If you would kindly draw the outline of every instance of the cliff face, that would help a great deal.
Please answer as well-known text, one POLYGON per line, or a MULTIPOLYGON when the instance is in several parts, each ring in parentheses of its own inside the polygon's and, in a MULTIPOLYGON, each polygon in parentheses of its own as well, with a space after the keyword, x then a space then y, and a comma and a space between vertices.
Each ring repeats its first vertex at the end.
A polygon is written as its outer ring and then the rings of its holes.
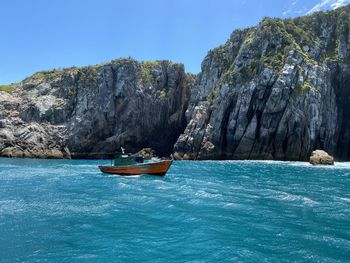
POLYGON ((56 157, 98 157, 113 153, 122 146, 132 153, 144 147, 152 147, 161 155, 168 155, 174 150, 174 157, 178 159, 258 159, 307 160, 314 148, 323 149, 340 159, 350 160, 350 54, 350 5, 333 11, 287 20, 265 18, 259 25, 243 30, 235 30, 225 44, 209 52, 202 64, 202 71, 195 79, 193 75, 185 73, 183 66, 166 61, 140 63, 131 59, 121 59, 102 65, 37 73, 18 84, 10 86, 0 86, 0 156, 56 157))
POLYGON ((48 157, 56 158, 65 157, 98 157, 112 154, 122 146, 131 152, 136 151, 144 147, 152 147, 161 155, 169 155, 176 140, 186 126, 185 113, 189 100, 190 90, 194 77, 184 72, 183 65, 172 63, 168 61, 146 62, 140 63, 131 59, 120 59, 103 65, 81 68, 74 68, 37 73, 20 83, 6 88, 13 93, 0 92, 0 156, 48 157))
POLYGON ((317 148, 326 150, 340 159, 350 159, 350 73, 350 6, 328 12, 318 13, 309 16, 286 20, 266 18, 257 26, 243 30, 236 30, 225 44, 209 52, 202 64, 202 71, 198 76, 192 90, 190 103, 186 113, 188 123, 184 133, 180 136, 174 148, 176 158, 195 159, 260 159, 307 160, 312 150, 317 148))

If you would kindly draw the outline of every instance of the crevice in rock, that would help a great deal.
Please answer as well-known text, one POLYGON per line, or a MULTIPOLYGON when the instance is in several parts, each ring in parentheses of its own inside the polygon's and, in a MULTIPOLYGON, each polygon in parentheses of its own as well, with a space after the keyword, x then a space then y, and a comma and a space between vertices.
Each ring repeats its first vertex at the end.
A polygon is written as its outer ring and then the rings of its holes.
MULTIPOLYGON (((228 124, 231 113, 237 102, 237 95, 234 95, 224 113, 223 118, 221 122, 220 129, 223 132, 221 132, 219 140, 220 144, 220 158, 222 159, 226 159, 227 153, 226 154, 227 148, 227 134, 228 124)), ((234 131, 236 129, 235 127, 234 131)))

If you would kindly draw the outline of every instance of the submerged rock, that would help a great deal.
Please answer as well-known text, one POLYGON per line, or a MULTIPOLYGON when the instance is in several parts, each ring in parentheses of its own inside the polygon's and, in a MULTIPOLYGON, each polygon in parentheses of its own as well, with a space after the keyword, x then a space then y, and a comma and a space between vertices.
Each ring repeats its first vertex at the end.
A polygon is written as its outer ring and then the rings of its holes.
POLYGON ((334 158, 326 152, 322 150, 317 150, 313 151, 311 156, 310 157, 310 163, 314 165, 334 165, 334 158))

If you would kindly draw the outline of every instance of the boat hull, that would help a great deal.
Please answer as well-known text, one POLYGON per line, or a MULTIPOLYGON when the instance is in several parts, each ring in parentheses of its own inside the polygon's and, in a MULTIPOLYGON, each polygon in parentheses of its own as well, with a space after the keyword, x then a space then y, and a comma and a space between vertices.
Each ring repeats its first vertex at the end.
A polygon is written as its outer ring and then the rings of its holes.
POLYGON ((174 160, 165 160, 163 161, 151 163, 143 163, 134 165, 120 166, 99 166, 99 168, 102 172, 112 174, 116 174, 126 176, 136 175, 143 174, 148 174, 153 175, 164 176, 170 167, 173 161, 174 160))

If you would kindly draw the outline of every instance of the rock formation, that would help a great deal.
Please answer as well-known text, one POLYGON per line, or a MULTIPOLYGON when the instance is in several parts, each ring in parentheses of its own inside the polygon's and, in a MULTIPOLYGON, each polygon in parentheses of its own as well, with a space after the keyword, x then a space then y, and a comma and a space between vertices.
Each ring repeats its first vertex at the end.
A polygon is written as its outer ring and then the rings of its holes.
POLYGON ((333 11, 316 13, 308 16, 282 20, 266 18, 254 27, 234 31, 226 43, 210 51, 202 63, 202 71, 195 77, 184 72, 183 65, 162 61, 141 63, 131 59, 121 59, 97 66, 40 72, 17 84, 0 87, 0 156, 65 158, 71 156, 75 158, 97 157, 110 155, 122 146, 129 152, 135 152, 146 147, 151 147, 161 156, 173 153, 176 159, 250 159, 307 160, 314 149, 324 149, 338 159, 350 159, 350 45, 350 5, 333 11))
POLYGON ((128 152, 134 152, 144 147, 151 147, 161 155, 170 155, 174 144, 186 125, 185 112, 189 101, 190 91, 194 76, 190 74, 185 74, 183 65, 172 63, 168 61, 144 62, 140 63, 132 59, 119 59, 106 64, 88 67, 49 71, 37 73, 12 87, 6 92, 0 92, 0 156, 64 158, 71 156, 75 158, 98 158, 112 154, 122 146, 126 148, 128 152))
POLYGON ((156 153, 153 149, 149 148, 144 148, 142 149, 138 152, 132 155, 135 156, 142 156, 145 160, 149 160, 155 157, 157 157, 156 153))
POLYGON ((309 162, 314 165, 334 165, 334 158, 331 156, 326 152, 322 150, 317 150, 313 151, 311 156, 309 162))
POLYGON ((184 133, 180 136, 174 147, 174 157, 196 159, 254 159, 307 160, 314 149, 324 149, 340 159, 350 159, 350 107, 346 106, 350 103, 350 38, 349 33, 350 5, 330 12, 321 12, 308 16, 285 20, 266 18, 258 25, 247 29, 234 31, 228 41, 223 45, 210 51, 202 63, 202 71, 198 76, 192 90, 190 103, 186 113, 188 123, 184 133))

